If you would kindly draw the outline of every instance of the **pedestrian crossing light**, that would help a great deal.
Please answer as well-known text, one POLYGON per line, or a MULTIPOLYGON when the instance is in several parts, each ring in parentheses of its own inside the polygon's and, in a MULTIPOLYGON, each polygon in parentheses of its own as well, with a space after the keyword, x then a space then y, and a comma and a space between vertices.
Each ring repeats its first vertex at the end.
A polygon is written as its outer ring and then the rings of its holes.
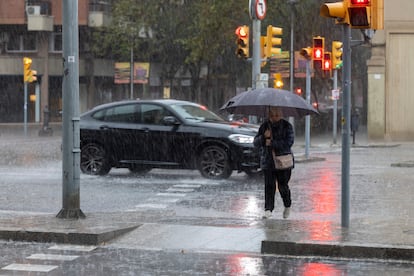
POLYGON ((321 5, 320 10, 320 15, 324 17, 328 17, 335 18, 337 24, 348 24, 351 28, 358 29, 371 29, 378 30, 384 28, 384 0, 344 0, 344 1, 333 3, 328 3, 321 5))
POLYGON ((274 73, 273 76, 273 80, 274 84, 273 87, 276 88, 283 88, 283 82, 282 77, 280 73, 274 73))
POLYGON ((271 25, 268 25, 267 29, 266 42, 266 55, 267 57, 271 57, 278 54, 281 54, 281 48, 279 47, 282 43, 282 38, 276 37, 282 35, 283 31, 283 29, 279 27, 275 27, 271 25))
POLYGON ((370 27, 370 14, 371 10, 370 1, 372 0, 350 0, 349 4, 348 2, 348 7, 349 23, 351 27, 352 28, 369 29, 370 27))
POLYGON ((237 57, 242 58, 248 58, 249 56, 249 27, 245 25, 237 27, 235 33, 237 37, 236 41, 237 47, 236 53, 237 57))
POLYGON ((324 53, 323 66, 323 70, 328 71, 332 70, 331 69, 331 54, 330 52, 326 52, 324 53))
POLYGON ((37 79, 37 71, 31 69, 32 61, 32 59, 28 57, 24 57, 23 60, 23 67, 24 82, 35 82, 37 79))
POLYGON ((332 57, 331 55, 332 63, 332 69, 339 69, 341 68, 343 64, 342 60, 343 48, 342 50, 343 43, 339 41, 333 41, 332 44, 332 57))
POLYGON ((313 53, 312 57, 314 65, 314 69, 322 69, 322 62, 324 58, 324 37, 316 36, 318 37, 313 37, 313 53))

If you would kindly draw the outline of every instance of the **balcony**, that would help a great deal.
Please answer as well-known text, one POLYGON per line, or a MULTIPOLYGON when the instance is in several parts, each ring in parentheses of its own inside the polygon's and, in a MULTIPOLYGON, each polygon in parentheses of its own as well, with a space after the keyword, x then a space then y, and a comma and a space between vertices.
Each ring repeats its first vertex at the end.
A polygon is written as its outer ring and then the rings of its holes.
POLYGON ((111 5, 110 1, 101 1, 95 0, 90 2, 89 7, 88 27, 102 27, 107 26, 110 24, 111 18, 110 14, 111 10, 111 5))
POLYGON ((53 31, 54 18, 51 14, 51 3, 46 1, 39 1, 41 2, 30 3, 26 6, 26 10, 28 29, 30 31, 53 31))

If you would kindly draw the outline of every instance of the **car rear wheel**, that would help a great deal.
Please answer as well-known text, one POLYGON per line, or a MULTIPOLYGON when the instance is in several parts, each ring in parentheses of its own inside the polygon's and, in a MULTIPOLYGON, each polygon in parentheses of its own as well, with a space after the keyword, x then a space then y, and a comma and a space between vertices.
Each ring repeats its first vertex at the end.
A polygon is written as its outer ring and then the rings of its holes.
POLYGON ((131 172, 135 174, 145 174, 149 172, 152 168, 147 166, 139 165, 130 165, 128 168, 130 171, 131 172))
POLYGON ((83 173, 91 175, 106 175, 110 171, 111 167, 109 164, 108 158, 106 154, 105 150, 101 145, 93 143, 89 143, 82 147, 81 152, 80 168, 83 173))
POLYGON ((207 178, 214 179, 225 179, 229 177, 232 173, 232 169, 230 165, 229 158, 227 152, 222 147, 216 146, 208 146, 202 150, 200 155, 198 159, 198 168, 202 176, 207 178))

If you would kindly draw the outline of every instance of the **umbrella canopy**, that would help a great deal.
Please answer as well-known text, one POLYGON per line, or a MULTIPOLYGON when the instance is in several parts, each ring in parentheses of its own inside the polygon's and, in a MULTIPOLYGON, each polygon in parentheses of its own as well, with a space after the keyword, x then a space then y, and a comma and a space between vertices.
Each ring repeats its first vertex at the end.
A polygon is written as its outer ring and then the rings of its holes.
POLYGON ((302 117, 302 116, 314 114, 319 114, 316 110, 301 97, 289 91, 280 89, 268 88, 260 88, 254 90, 242 92, 241 94, 235 96, 226 102, 220 109, 235 114, 241 114, 263 116, 267 115, 270 107, 279 107, 282 111, 284 116, 302 117))

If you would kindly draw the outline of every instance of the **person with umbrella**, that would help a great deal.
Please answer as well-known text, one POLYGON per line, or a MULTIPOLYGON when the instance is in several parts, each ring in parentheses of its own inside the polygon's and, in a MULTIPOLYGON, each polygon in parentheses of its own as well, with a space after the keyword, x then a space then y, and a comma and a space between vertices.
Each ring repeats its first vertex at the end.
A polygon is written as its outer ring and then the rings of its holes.
POLYGON ((294 133, 292 125, 287 121, 283 119, 283 113, 281 109, 277 107, 269 107, 269 118, 262 123, 254 140, 254 144, 256 147, 260 147, 261 156, 260 161, 262 170, 263 168, 265 187, 264 186, 265 199, 265 203, 264 207, 265 211, 263 218, 267 219, 271 217, 275 206, 276 183, 284 205, 283 218, 288 218, 290 213, 291 201, 291 194, 289 186, 289 181, 291 177, 292 168, 282 169, 276 169, 274 163, 272 150, 278 155, 291 154, 291 148, 294 143, 294 133))

